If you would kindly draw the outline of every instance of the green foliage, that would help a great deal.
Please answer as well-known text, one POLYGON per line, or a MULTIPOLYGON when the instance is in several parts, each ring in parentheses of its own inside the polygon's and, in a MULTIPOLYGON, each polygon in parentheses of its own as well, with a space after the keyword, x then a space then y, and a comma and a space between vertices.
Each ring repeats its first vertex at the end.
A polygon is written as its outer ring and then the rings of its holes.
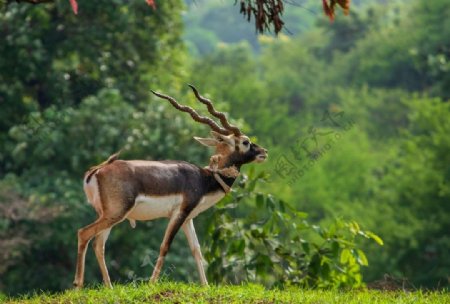
POLYGON ((152 158, 168 157, 172 158, 176 157, 178 148, 185 145, 189 155, 193 155, 199 150, 197 146, 192 147, 192 141, 186 128, 187 118, 173 111, 169 111, 161 101, 154 99, 145 108, 135 107, 125 101, 119 90, 106 89, 99 92, 98 96, 89 96, 76 107, 67 107, 62 111, 52 106, 41 112, 34 112, 29 115, 28 121, 24 124, 11 128, 9 134, 14 144, 9 152, 14 161, 10 166, 12 170, 20 172, 26 171, 33 175, 42 170, 47 170, 55 175, 58 168, 63 168, 71 177, 78 177, 91 165, 102 161, 116 151, 123 149, 124 153, 145 157, 149 152, 152 158), (26 168, 30 157, 37 163, 31 168, 26 168), (160 142, 160 145, 154 145, 150 151, 150 144, 160 142), (77 151, 74 155, 67 151, 77 151), (175 114, 177 119, 171 119, 175 114), (107 151, 102 147, 108 147, 107 151))
POLYGON ((245 176, 239 184, 239 190, 233 192, 227 196, 209 219, 208 232, 211 237, 207 242, 205 257, 208 262, 208 277, 217 283, 240 283, 244 281, 257 282, 272 286, 298 285, 304 287, 336 288, 341 287, 358 287, 363 285, 360 266, 368 266, 368 260, 356 241, 360 237, 372 239, 382 246, 382 240, 374 233, 362 230, 355 221, 348 222, 337 220, 329 226, 312 225, 306 220, 307 214, 298 211, 289 204, 270 195, 255 191, 255 185, 264 180, 264 174, 252 174, 245 176), (233 212, 237 207, 241 212, 239 218, 233 218, 233 212))
POLYGON ((449 98, 449 82, 448 73, 449 51, 450 47, 448 39, 443 38, 449 36, 449 21, 447 17, 450 13, 450 9, 445 1, 437 0, 428 1, 420 0, 414 2, 410 5, 404 5, 394 10, 394 23, 387 20, 387 24, 392 24, 379 29, 375 28, 362 39, 356 43, 355 49, 345 54, 339 55, 339 60, 335 61, 340 74, 339 79, 345 81, 340 83, 350 83, 360 85, 367 84, 374 87, 400 88, 411 91, 425 91, 437 96, 441 96, 445 99, 449 98))
POLYGON ((378 231, 383 235, 387 244, 392 244, 384 254, 391 257, 385 261, 400 268, 406 277, 414 276, 417 283, 422 285, 429 286, 433 284, 446 284, 446 278, 450 265, 446 256, 450 248, 450 244, 447 232, 450 228, 449 223, 450 205, 450 190, 449 186, 450 176, 448 167, 450 143, 448 135, 450 131, 450 104, 437 99, 430 99, 416 98, 409 101, 409 126, 404 132, 404 136, 391 159, 381 168, 379 187, 374 194, 373 200, 383 201, 394 210, 404 210, 403 213, 398 212, 389 215, 391 223, 380 224, 385 221, 386 217, 375 221, 380 228, 378 231))
POLYGON ((233 2, 213 1, 204 1, 192 1, 188 6, 189 13, 184 16, 184 20, 186 25, 185 39, 190 42, 190 51, 194 54, 204 55, 216 50, 220 43, 236 43, 244 40, 250 43, 254 48, 258 48, 257 36, 252 25, 248 23, 239 13, 239 5, 233 5, 233 2), (223 26, 225 25, 233 25, 231 26, 223 26))
MULTIPOLYGON (((250 135, 255 135, 270 150, 270 161, 261 168, 271 173, 272 183, 264 185, 264 192, 276 194, 279 198, 310 215, 310 221, 319 222, 327 228, 338 217, 355 219, 380 235, 386 243, 382 251, 369 242, 361 242, 361 247, 371 262, 371 267, 361 269, 368 281, 380 279, 387 273, 397 277, 410 279, 417 286, 449 286, 444 274, 449 272, 445 255, 450 249, 446 233, 449 229, 447 196, 448 172, 447 122, 449 117, 446 66, 448 61, 447 8, 443 1, 417 1, 386 6, 374 6, 366 12, 359 12, 347 19, 340 18, 333 24, 323 24, 300 37, 260 38, 261 54, 255 57, 247 46, 237 45, 224 47, 194 63, 193 68, 195 80, 216 100, 229 101, 229 111, 234 118, 242 115, 251 127, 250 135), (313 127, 323 132, 341 130, 325 128, 321 119, 326 111, 336 112, 342 111, 355 122, 354 127, 343 135, 326 154, 315 160, 297 156, 298 143, 308 136, 308 128, 313 127), (292 171, 285 179, 277 175, 276 166, 280 156, 287 157, 292 165, 292 171), (309 160, 314 163, 300 179, 294 176, 309 160), (442 100, 436 101, 426 95, 440 96, 442 100)), ((319 139, 317 147, 320 151, 326 142, 326 137, 319 139)), ((238 210, 236 216, 242 216, 245 212, 238 210)))
MULTIPOLYGON (((288 110, 289 109, 276 101, 270 98, 276 94, 266 90, 265 82, 261 81, 260 76, 254 71, 258 69, 258 63, 254 61, 252 52, 248 44, 241 43, 237 45, 228 47, 225 46, 215 53, 205 57, 200 61, 194 63, 192 67, 192 71, 198 71, 192 74, 193 82, 207 94, 214 96, 214 101, 222 101, 229 106, 223 110, 229 111, 232 117, 242 117, 242 113, 245 113, 245 121, 256 136, 271 134, 275 137, 278 132, 285 132, 287 128, 285 121, 288 110), (277 111, 276 114, 270 106, 273 102, 277 102, 277 111), (241 81, 236 81, 237 76, 241 81), (248 111, 249 108, 256 111, 248 111)), ((243 131, 247 132, 248 128, 247 125, 243 125, 243 131)), ((271 140, 265 137, 265 146, 268 144, 266 140, 271 140)))
POLYGON ((182 56, 181 31, 181 18, 177 12, 181 11, 182 6, 177 0, 173 3, 165 2, 160 5, 157 11, 152 11, 144 1, 113 1, 100 1, 86 3, 83 7, 83 13, 77 16, 70 13, 69 2, 59 2, 35 6, 25 4, 11 3, 6 11, 0 13, 0 53, 2 58, 9 58, 0 62, 0 100, 2 107, 0 114, 0 139, 2 143, 0 150, 0 175, 5 170, 11 170, 8 166, 12 161, 3 149, 9 145, 7 134, 10 127, 26 121, 30 112, 39 111, 53 105, 55 111, 67 106, 76 106, 87 96, 96 95, 104 88, 119 90, 123 100, 135 104, 147 101, 150 85, 155 89, 162 84, 176 83, 182 56))

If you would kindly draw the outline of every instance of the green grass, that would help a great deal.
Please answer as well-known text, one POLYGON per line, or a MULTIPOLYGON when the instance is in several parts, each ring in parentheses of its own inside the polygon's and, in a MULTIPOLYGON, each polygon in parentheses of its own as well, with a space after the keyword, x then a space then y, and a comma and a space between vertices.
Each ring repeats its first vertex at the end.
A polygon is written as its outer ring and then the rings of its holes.
POLYGON ((146 283, 125 285, 117 285, 112 289, 99 288, 95 289, 85 289, 81 291, 71 290, 56 294, 39 294, 18 298, 5 299, 5 303, 91 303, 95 304, 106 303, 246 303, 309 303, 313 304, 326 303, 406 303, 416 304, 421 303, 432 303, 441 304, 450 303, 450 294, 446 292, 428 292, 416 291, 412 292, 392 291, 387 292, 368 290, 338 291, 324 290, 308 290, 293 288, 282 290, 268 290, 258 285, 224 286, 218 286, 202 287, 197 284, 169 283, 151 284, 146 283))

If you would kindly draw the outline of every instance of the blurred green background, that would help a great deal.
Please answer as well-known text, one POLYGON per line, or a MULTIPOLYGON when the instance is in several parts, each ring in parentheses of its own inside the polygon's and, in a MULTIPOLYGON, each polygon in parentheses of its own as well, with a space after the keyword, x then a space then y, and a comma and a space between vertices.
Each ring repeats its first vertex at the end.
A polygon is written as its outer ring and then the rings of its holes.
MULTIPOLYGON (((87 169, 123 147, 123 159, 181 159, 201 165, 207 164, 210 151, 196 144, 192 136, 207 136, 209 130, 149 94, 150 89, 161 91, 203 111, 185 85, 192 82, 252 138, 270 151, 270 160, 262 165, 247 166, 244 170, 252 178, 264 176, 261 181, 248 188, 242 187, 217 208, 199 216, 195 221, 211 270, 207 273, 214 282, 225 272, 210 249, 219 234, 211 234, 218 226, 211 218, 224 222, 256 213, 275 214, 275 210, 256 208, 274 197, 309 215, 308 221, 328 228, 337 221, 357 221, 360 226, 376 233, 385 241, 382 247, 365 239, 357 245, 367 256, 368 266, 361 269, 364 283, 380 280, 387 274, 418 288, 448 288, 450 279, 450 63, 450 6, 446 0, 352 1, 350 16, 338 15, 333 23, 324 16, 319 0, 287 1, 285 14, 286 30, 278 36, 256 34, 252 24, 243 19, 233 1, 156 1, 157 9, 153 10, 143 1, 79 1, 79 15, 72 14, 68 0, 36 5, 0 2, 0 293, 16 294, 40 290, 58 291, 70 287, 75 270, 76 230, 95 220, 95 212, 86 202, 82 188, 82 176, 87 169), (219 208, 238 199, 240 193, 257 196, 232 208, 219 208)), ((166 220, 139 223, 134 230, 125 222, 114 229, 107 244, 107 262, 113 282, 128 282, 149 278, 162 238, 166 220)), ((165 276, 170 279, 198 282, 195 265, 184 237, 178 235, 167 257, 165 276)), ((87 254, 86 281, 93 284, 102 281, 91 249, 87 254)), ((270 285, 279 279, 267 269, 264 282, 270 285)), ((279 242, 288 241, 287 235, 273 233, 279 242)), ((290 248, 310 250, 299 241, 290 248)), ((295 284, 295 275, 284 279, 287 284, 295 284)), ((230 235, 222 237, 224 249, 230 235)), ((251 238, 238 246, 250 246, 251 238)))

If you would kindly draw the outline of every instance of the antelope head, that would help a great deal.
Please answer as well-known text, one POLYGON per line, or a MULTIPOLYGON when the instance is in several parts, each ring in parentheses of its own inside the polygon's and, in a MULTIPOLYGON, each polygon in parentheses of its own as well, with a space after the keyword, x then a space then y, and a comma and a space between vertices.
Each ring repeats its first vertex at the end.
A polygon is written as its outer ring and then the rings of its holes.
POLYGON ((206 138, 194 137, 195 140, 208 147, 215 147, 216 154, 221 156, 219 164, 219 168, 235 165, 239 168, 245 164, 253 162, 264 162, 268 156, 268 151, 256 144, 251 142, 250 138, 241 132, 239 128, 229 123, 224 113, 216 111, 211 101, 200 95, 197 89, 193 86, 189 85, 198 100, 202 103, 206 105, 209 113, 220 120, 222 126, 220 126, 212 119, 204 116, 200 116, 195 110, 187 106, 181 105, 173 98, 169 96, 152 91, 152 93, 159 97, 167 100, 178 110, 189 113, 195 121, 208 125, 212 129, 210 138, 206 138))

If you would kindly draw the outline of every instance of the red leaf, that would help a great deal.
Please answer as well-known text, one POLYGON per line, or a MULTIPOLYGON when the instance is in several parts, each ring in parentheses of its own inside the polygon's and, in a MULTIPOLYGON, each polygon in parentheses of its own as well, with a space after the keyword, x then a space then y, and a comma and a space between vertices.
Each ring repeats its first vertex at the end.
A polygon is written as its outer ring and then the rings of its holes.
POLYGON ((155 0, 146 0, 146 3, 154 9, 152 10, 156 10, 156 5, 155 0))
POLYGON ((339 5, 343 10, 345 15, 348 15, 349 14, 350 4, 350 0, 337 0, 337 1, 339 5))
POLYGON ((76 0, 69 0, 73 11, 76 16, 78 12, 78 5, 76 0))
POLYGON ((323 4, 323 8, 325 15, 327 15, 330 19, 332 22, 334 19, 334 10, 330 8, 330 7, 327 2, 327 0, 322 0, 323 4))

